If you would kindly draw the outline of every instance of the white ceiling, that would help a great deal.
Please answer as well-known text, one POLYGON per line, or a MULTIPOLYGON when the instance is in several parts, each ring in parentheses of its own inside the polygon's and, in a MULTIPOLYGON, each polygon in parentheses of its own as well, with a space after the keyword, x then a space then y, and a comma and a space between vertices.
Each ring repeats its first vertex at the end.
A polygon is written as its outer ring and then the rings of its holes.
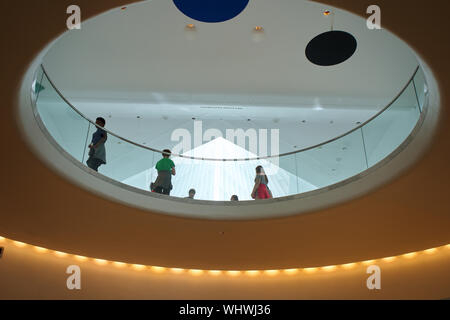
POLYGON ((90 102, 79 100, 74 100, 74 104, 90 119, 94 119, 98 116, 103 116, 107 122, 106 127, 113 132, 132 141, 161 150, 165 148, 173 148, 179 141, 171 141, 172 132, 176 129, 185 129, 192 133, 192 146, 194 146, 193 140, 194 124, 193 116, 197 120, 202 121, 203 133, 210 129, 219 129, 225 137, 226 129, 236 129, 241 128, 245 130, 252 128, 268 130, 268 139, 270 140, 271 129, 279 129, 279 152, 284 153, 318 144, 327 140, 345 133, 361 123, 373 114, 373 110, 343 109, 336 108, 320 109, 276 107, 276 116, 268 112, 260 112, 257 107, 247 107, 236 109, 204 109, 200 106, 190 106, 188 111, 182 109, 187 107, 162 105, 158 108, 153 108, 146 104, 90 102))
MULTIPOLYGON (((324 141, 350 129, 359 121, 363 122, 387 104, 404 86, 418 63, 412 50, 404 43, 386 30, 368 30, 364 19, 331 7, 300 0, 252 0, 242 14, 227 22, 215 24, 196 22, 185 16, 168 0, 152 0, 129 6, 125 11, 117 9, 83 23, 82 29, 66 32, 50 50, 44 60, 48 73, 65 96, 84 113, 93 118, 97 115, 110 117, 109 129, 138 142, 145 139, 147 145, 153 142, 138 133, 136 120, 129 122, 139 114, 152 129, 154 139, 159 134, 158 127, 173 128, 188 124, 193 116, 208 122, 205 126, 241 128, 249 117, 254 122, 249 126, 259 128, 281 127, 292 134, 284 134, 282 152, 291 151, 294 145, 306 146, 324 141), (330 17, 324 17, 321 13, 324 8, 336 11, 334 29, 352 33, 358 41, 358 48, 353 58, 335 67, 321 67, 313 65, 305 58, 304 51, 308 42, 318 34, 330 30, 330 17), (304 119, 318 125, 309 131, 302 131, 303 140, 293 133, 304 119), (264 39, 255 39, 252 30, 256 26, 264 26, 264 39), (186 23, 195 23, 197 31, 185 31, 186 23)), ((156 143, 155 147, 168 143, 166 138, 156 143)))

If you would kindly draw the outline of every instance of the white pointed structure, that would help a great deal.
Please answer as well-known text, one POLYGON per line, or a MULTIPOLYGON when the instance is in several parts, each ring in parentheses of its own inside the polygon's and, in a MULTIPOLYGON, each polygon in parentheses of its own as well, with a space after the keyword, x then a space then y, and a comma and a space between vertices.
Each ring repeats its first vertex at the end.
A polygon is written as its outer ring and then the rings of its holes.
MULTIPOLYGON (((295 173, 295 162, 290 165, 288 157, 280 159, 280 167, 277 163, 277 159, 237 161, 192 160, 187 158, 171 157, 175 164, 177 174, 172 179, 173 189, 170 196, 181 197, 186 197, 191 187, 196 190, 195 199, 202 200, 228 201, 232 195, 237 194, 240 200, 251 200, 251 193, 254 185, 255 169, 258 165, 263 166, 269 179, 269 185, 274 197, 281 197, 317 189, 314 185, 298 177, 289 171, 291 167, 295 173)), ((219 159, 231 159, 256 158, 256 155, 222 137, 220 137, 182 154, 185 156, 189 156, 219 159)), ((157 173, 154 166, 122 181, 124 183, 143 189, 148 190, 151 181, 155 181, 157 173)))

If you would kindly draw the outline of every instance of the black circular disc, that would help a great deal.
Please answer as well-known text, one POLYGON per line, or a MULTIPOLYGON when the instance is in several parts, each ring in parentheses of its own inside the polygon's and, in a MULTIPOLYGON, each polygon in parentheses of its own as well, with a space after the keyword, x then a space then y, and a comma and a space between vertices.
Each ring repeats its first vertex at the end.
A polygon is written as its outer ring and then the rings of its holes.
POLYGON ((173 0, 175 5, 182 13, 191 18, 198 21, 212 23, 223 22, 231 19, 239 15, 247 6, 250 0, 173 0))
POLYGON ((307 59, 318 66, 330 66, 339 64, 349 59, 355 52, 357 48, 357 42, 354 36, 344 31, 328 31, 317 36, 308 43, 305 51, 307 59))

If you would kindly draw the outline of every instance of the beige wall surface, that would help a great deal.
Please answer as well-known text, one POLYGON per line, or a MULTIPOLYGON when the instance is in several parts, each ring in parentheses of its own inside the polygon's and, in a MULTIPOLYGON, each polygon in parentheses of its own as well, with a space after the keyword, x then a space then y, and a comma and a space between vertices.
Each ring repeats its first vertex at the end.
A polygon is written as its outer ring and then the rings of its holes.
POLYGON ((238 299, 406 299, 443 299, 449 297, 450 279, 447 274, 450 267, 450 247, 439 248, 432 252, 423 252, 410 256, 396 257, 393 261, 385 260, 371 261, 333 268, 262 272, 231 272, 211 273, 207 271, 158 269, 87 259, 81 259, 71 255, 61 257, 52 252, 41 252, 30 246, 20 247, 10 241, 2 241, 0 245, 5 247, 4 256, 0 261, 0 299, 201 299, 205 300, 238 299), (80 266, 80 290, 68 290, 66 281, 73 273, 66 273, 68 266, 80 266), (367 273, 368 267, 374 265, 380 267, 380 289, 368 290, 367 281, 372 274, 367 273))

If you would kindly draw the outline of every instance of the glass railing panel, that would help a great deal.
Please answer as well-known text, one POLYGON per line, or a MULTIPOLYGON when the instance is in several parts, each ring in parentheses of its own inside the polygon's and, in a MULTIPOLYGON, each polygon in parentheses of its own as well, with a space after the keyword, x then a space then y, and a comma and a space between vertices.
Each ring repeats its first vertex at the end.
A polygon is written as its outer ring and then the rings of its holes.
MULTIPOLYGON (((153 169, 157 158, 160 154, 133 144, 110 134, 107 134, 107 139, 105 143, 106 157, 106 164, 99 167, 98 172, 112 179, 140 189, 149 191, 152 180, 153 169)), ((91 130, 89 137, 89 143, 92 139, 92 136, 98 128, 96 127, 91 130)), ((86 160, 84 164, 86 165, 86 160)))
MULTIPOLYGON (((195 199, 202 200, 228 201, 232 195, 237 195, 240 200, 250 200, 256 174, 255 167, 262 165, 269 179, 269 187, 275 198, 302 193, 329 186, 356 175, 367 169, 386 157, 408 137, 420 117, 419 105, 424 103, 427 89, 423 72, 420 68, 414 79, 392 105, 366 125, 342 137, 317 147, 296 153, 267 159, 225 161, 219 160, 190 159, 196 157, 220 158, 239 155, 239 159, 256 156, 230 142, 218 140, 212 144, 213 148, 200 148, 186 152, 183 157, 177 156, 170 157, 175 164, 177 175, 172 177, 172 185, 171 196, 183 198, 187 197, 190 189, 196 189, 195 199)), ((78 113, 60 96, 42 70, 38 70, 32 91, 32 97, 36 102, 37 110, 48 131, 62 148, 80 162, 91 167, 92 162, 89 145, 98 127, 78 113)), ((105 163, 98 168, 98 172, 116 181, 144 190, 150 191, 150 184, 156 180, 157 175, 156 164, 163 156, 160 152, 150 150, 107 132, 107 140, 105 144, 105 163)))
POLYGON ((272 191, 274 197, 281 197, 300 193, 299 184, 298 174, 299 174, 296 160, 297 154, 290 154, 285 156, 274 158, 267 159, 268 163, 265 170, 268 176, 269 180, 269 187, 272 191))
MULTIPOLYGON (((173 188, 170 194, 172 196, 183 198, 188 197, 188 193, 190 189, 195 189, 196 193, 194 199, 203 200, 207 200, 214 199, 214 193, 217 199, 222 199, 220 191, 221 184, 216 184, 214 179, 217 179, 222 176, 222 166, 214 166, 213 162, 204 161, 181 157, 176 157, 172 156, 171 158, 175 165, 176 171, 176 175, 172 177, 172 182, 173 188)), ((156 162, 162 159, 162 154, 156 154, 156 162)), ((154 177, 153 181, 156 180, 158 170, 154 169, 154 177)))
POLYGON ((46 128, 51 135, 62 148, 76 159, 81 162, 85 151, 86 141, 86 137, 89 126, 89 122, 82 117, 67 104, 54 89, 45 75, 42 80, 35 88, 39 90, 38 97, 36 104, 40 117, 46 128))
MULTIPOLYGON (((176 176, 172 177, 173 190, 170 195, 183 198, 188 196, 188 191, 193 187, 196 191, 195 199, 200 200, 229 201, 232 195, 237 195, 240 200, 251 200, 251 194, 254 186, 255 172, 255 168, 259 165, 265 165, 266 170, 271 166, 262 160, 219 161, 215 160, 201 160, 175 157, 171 157, 176 166, 176 176)), ((269 186, 276 186, 276 178, 273 182, 269 176, 270 181, 269 186)), ((279 197, 283 195, 277 190, 279 197)))
POLYGON ((228 201, 232 195, 237 195, 240 200, 251 200, 251 193, 253 189, 254 183, 255 173, 255 169, 259 162, 256 160, 250 160, 248 161, 222 161, 223 171, 223 181, 222 179, 223 187, 223 195, 222 193, 223 200, 228 201))
POLYGON ((299 178, 302 185, 301 192, 309 191, 331 185, 353 176, 367 169, 367 164, 364 151, 364 145, 360 129, 357 130, 336 140, 312 149, 301 152, 297 154, 297 165, 299 174, 299 178))
POLYGON ((202 200, 225 200, 226 186, 224 182, 225 173, 224 162, 222 161, 201 160, 178 157, 171 157, 176 166, 176 175, 172 179, 173 188, 171 195, 183 198, 188 196, 188 191, 192 188, 196 190, 195 199, 202 200))
POLYGON ((411 82, 397 100, 385 111, 364 126, 362 128, 368 161, 369 166, 372 166, 386 157, 401 145, 411 132, 419 119, 420 113, 418 106, 413 83, 411 82))

